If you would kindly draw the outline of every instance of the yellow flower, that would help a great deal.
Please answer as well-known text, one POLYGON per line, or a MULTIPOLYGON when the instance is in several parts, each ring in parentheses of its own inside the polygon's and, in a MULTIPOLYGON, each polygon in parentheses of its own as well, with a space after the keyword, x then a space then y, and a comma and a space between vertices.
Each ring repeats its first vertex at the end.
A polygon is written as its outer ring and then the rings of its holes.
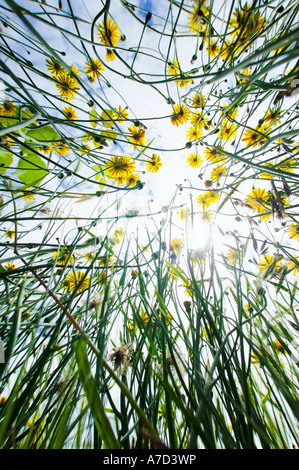
POLYGON ((191 168, 199 168, 203 161, 204 160, 195 153, 191 153, 187 158, 187 162, 191 168))
POLYGON ((176 60, 172 61, 174 62, 169 62, 167 68, 167 74, 170 75, 174 76, 179 74, 180 72, 180 66, 178 61, 176 60))
POLYGON ((174 106, 173 111, 173 112, 170 118, 173 125, 178 126, 187 122, 189 118, 189 111, 185 104, 178 104, 174 106))
POLYGON ((198 34, 198 31, 202 31, 207 27, 209 14, 209 10, 205 5, 205 0, 201 0, 197 2, 196 1, 192 9, 192 11, 188 17, 189 22, 188 23, 190 31, 194 33, 198 34))
POLYGON ((284 160, 280 162, 279 161, 278 168, 281 170, 289 172, 293 172, 294 170, 298 165, 298 163, 296 159, 288 158, 284 160))
POLYGON ((191 79, 187 80, 184 78, 188 77, 188 74, 181 74, 181 78, 180 80, 176 80, 175 82, 179 87, 183 89, 184 88, 189 85, 194 83, 195 82, 191 79))
POLYGON ((247 195, 247 198, 246 203, 259 212, 260 210, 264 211, 266 207, 267 209, 267 203, 269 200, 269 193, 263 188, 253 188, 251 193, 247 195))
POLYGON ((4 396, 0 398, 0 407, 4 407, 5 404, 8 399, 8 397, 4 396))
POLYGON ((24 201, 28 201, 34 199, 35 195, 34 194, 29 191, 31 190, 26 189, 25 192, 21 192, 21 195, 24 201))
POLYGON ((68 145, 62 142, 54 142, 54 148, 56 152, 57 153, 62 156, 64 156, 68 153, 70 149, 69 149, 68 145))
POLYGON ((259 364, 260 366, 261 367, 262 367, 259 356, 258 356, 253 352, 252 351, 251 358, 251 363, 254 364, 259 364))
POLYGON ((153 153, 152 158, 146 160, 148 161, 145 164, 147 171, 155 173, 159 171, 159 170, 162 165, 161 159, 159 155, 153 153))
POLYGON ((293 275, 298 275, 299 273, 299 260, 296 256, 295 258, 297 262, 298 263, 292 262, 294 261, 289 261, 288 266, 293 272, 293 275))
POLYGON ((121 228, 117 228, 114 235, 115 235, 116 243, 120 243, 121 239, 124 238, 125 234, 125 231, 121 228))
POLYGON ((197 203, 205 210, 208 209, 211 203, 211 201, 209 197, 209 193, 207 191, 207 193, 199 195, 197 199, 197 203))
POLYGON ((228 261, 232 264, 238 263, 238 251, 232 248, 228 250, 226 257, 228 261))
POLYGON ((117 56, 116 55, 115 51, 111 49, 107 49, 106 52, 106 58, 107 62, 110 62, 115 60, 117 56))
POLYGON ((140 180, 139 173, 132 173, 127 177, 125 181, 127 186, 134 187, 135 187, 138 181, 140 180))
POLYGON ((190 212, 188 208, 182 208, 179 212, 178 210, 178 215, 181 221, 184 221, 188 219, 189 217, 190 219, 190 212))
POLYGON ((247 83, 248 80, 247 77, 249 78, 253 75, 252 74, 250 70, 243 70, 238 73, 239 83, 244 84, 242 83, 247 83))
POLYGON ((176 238, 171 241, 171 245, 176 254, 184 248, 184 244, 182 239, 178 238, 176 238))
POLYGON ((196 93, 192 98, 192 103, 193 107, 198 108, 204 108, 204 107, 206 103, 206 99, 202 93, 200 92, 201 93, 196 93))
POLYGON ((90 277, 86 277, 84 272, 80 271, 79 271, 75 273, 70 273, 63 282, 62 284, 62 288, 71 291, 75 291, 75 289, 77 293, 80 293, 88 289, 90 282, 90 277), (79 285, 82 281, 82 283, 79 288, 80 289, 77 289, 79 285))
POLYGON ((15 235, 15 231, 11 230, 8 230, 6 234, 6 237, 12 239, 15 235))
POLYGON ((210 162, 213 163, 218 163, 227 159, 227 157, 223 155, 222 150, 224 149, 220 146, 219 145, 218 149, 210 147, 206 147, 204 152, 205 154, 205 159, 210 162))
POLYGON ((106 23, 106 25, 104 19, 101 24, 97 26, 99 39, 100 39, 101 43, 109 47, 110 46, 116 47, 118 44, 120 36, 119 28, 118 26, 113 19, 109 18, 108 18, 106 23))
POLYGON ((47 69, 54 77, 65 74, 66 72, 66 71, 63 66, 52 57, 51 59, 46 59, 47 67, 48 65, 47 69))
POLYGON ((246 144, 246 146, 250 146, 252 145, 254 147, 258 144, 265 141, 265 136, 264 138, 262 130, 261 128, 258 128, 254 129, 247 129, 244 131, 244 135, 242 139, 246 144))
POLYGON ((260 270, 261 272, 265 272, 272 266, 275 270, 279 268, 280 266, 280 262, 272 256, 268 254, 266 255, 264 255, 260 263, 260 270))
POLYGON ((12 262, 8 262, 5 266, 6 269, 10 271, 11 270, 17 269, 16 268, 17 266, 13 263, 12 262))
POLYGON ((217 166, 211 173, 211 180, 215 182, 219 182, 222 177, 227 175, 226 167, 224 166, 217 165, 217 166))
POLYGON ((14 116, 17 109, 14 103, 11 101, 7 99, 5 99, 1 106, 0 114, 9 117, 14 116))
POLYGON ((130 142, 137 147, 142 146, 144 146, 146 142, 145 134, 145 130, 141 128, 139 128, 134 125, 128 128, 129 133, 130 131, 131 136, 129 139, 130 142))
POLYGON ((128 117, 128 113, 127 108, 122 108, 120 105, 115 113, 115 119, 120 122, 121 122, 125 121, 128 117))
POLYGON ((104 167, 106 173, 108 177, 114 179, 119 178, 126 178, 130 177, 133 172, 135 171, 135 167, 136 163, 132 160, 130 156, 113 156, 110 160, 105 162, 104 167))
POLYGON ((191 124, 194 124, 192 125, 200 128, 203 129, 206 124, 207 124, 208 121, 205 117, 204 119, 204 115, 202 111, 197 111, 193 113, 191 113, 190 120, 191 124))
POLYGON ((209 199, 210 203, 214 203, 214 202, 218 201, 219 197, 220 197, 218 192, 214 191, 210 191, 206 193, 209 199))
POLYGON ((224 123, 220 129, 218 134, 220 138, 227 141, 233 139, 236 135, 238 128, 237 126, 232 123, 228 122, 224 122, 224 123))
POLYGON ((281 110, 276 110, 270 109, 266 114, 264 118, 264 121, 269 125, 275 124, 275 125, 281 122, 280 119, 282 112, 281 110))
POLYGON ((250 11, 250 5, 249 7, 246 2, 242 10, 236 8, 230 21, 230 25, 233 29, 229 34, 234 38, 238 38, 239 41, 243 41, 247 39, 254 33, 258 31, 263 27, 265 23, 265 19, 261 17, 261 16, 258 10, 250 11))
POLYGON ((77 80, 73 78, 68 74, 64 74, 56 76, 56 82, 57 80, 56 86, 63 100, 68 101, 72 100, 75 96, 77 92, 78 94, 79 89, 77 80))
POLYGON ((290 240, 291 239, 294 239, 299 241, 299 224, 297 223, 293 223, 288 227, 286 231, 289 235, 290 240))
POLYGON ((62 109, 63 114, 64 112, 65 119, 72 120, 77 120, 77 116, 75 111, 72 106, 67 106, 62 109))
POLYGON ((199 218, 204 222, 210 222, 212 220, 212 216, 211 212, 207 210, 203 210, 203 211, 199 213, 199 218))
POLYGON ((74 257, 72 254, 70 257, 70 252, 61 250, 62 251, 55 251, 53 255, 53 260, 57 260, 56 263, 57 265, 61 265, 63 266, 67 264, 73 264, 74 262, 74 257))
POLYGON ((88 153, 91 149, 91 147, 89 146, 90 145, 84 144, 80 146, 79 149, 80 153, 84 155, 84 154, 88 153))
MULTIPOLYGON (((271 179, 273 175, 270 173, 265 172, 261 172, 260 175, 262 178, 267 179, 271 179)), ((265 163, 265 167, 266 166, 273 168, 273 162, 269 162, 265 163)))
POLYGON ((274 343, 275 349, 277 353, 279 353, 284 354, 285 352, 285 351, 283 347, 280 342, 276 339, 275 338, 274 343))
POLYGON ((90 62, 85 62, 86 66, 87 67, 84 67, 86 71, 86 74, 89 78, 90 76, 90 81, 93 82, 95 81, 97 77, 101 77, 102 73, 105 69, 102 63, 99 59, 90 59, 90 62))
POLYGON ((212 41, 208 44, 207 49, 207 51, 210 57, 214 58, 215 57, 219 54, 220 49, 216 41, 212 41))
POLYGON ((198 140, 202 135, 203 133, 203 131, 201 127, 199 127, 193 126, 189 128, 187 132, 187 137, 188 141, 198 140))

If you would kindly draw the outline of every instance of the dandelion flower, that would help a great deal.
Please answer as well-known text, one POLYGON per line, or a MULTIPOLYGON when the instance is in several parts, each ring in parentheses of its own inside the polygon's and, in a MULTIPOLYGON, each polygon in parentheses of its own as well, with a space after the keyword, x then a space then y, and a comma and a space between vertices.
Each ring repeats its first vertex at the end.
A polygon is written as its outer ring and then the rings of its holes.
POLYGON ((214 182, 219 182, 222 177, 227 175, 226 167, 218 165, 211 173, 211 180, 214 182))
POLYGON ((186 135, 189 142, 190 141, 197 140, 202 136, 203 132, 202 128, 193 126, 191 126, 188 130, 186 135))
POLYGON ((176 126, 178 126, 187 122, 189 118, 189 111, 186 105, 184 104, 178 104, 174 106, 172 115, 171 116, 171 123, 176 126))
POLYGON ((145 130, 141 128, 139 128, 134 125, 128 128, 128 132, 129 130, 131 137, 130 135, 129 141, 134 145, 137 147, 142 146, 144 146, 146 142, 145 134, 145 130))
POLYGON ((106 174, 109 178, 114 179, 121 177, 122 178, 126 178, 130 176, 135 171, 135 167, 136 163, 132 160, 130 156, 113 156, 111 159, 105 162, 104 167, 106 174))
POLYGON ((109 47, 110 46, 116 47, 118 45, 119 41, 121 35, 120 34, 119 28, 115 21, 113 19, 109 18, 108 18, 106 22, 103 20, 101 24, 97 26, 99 39, 100 39, 101 43, 109 47))
POLYGON ((106 52, 106 58, 107 62, 110 62, 115 60, 117 56, 116 55, 115 51, 111 49, 107 49, 106 52))
POLYGON ((57 260, 56 263, 57 265, 61 265, 63 266, 67 264, 68 264, 72 265, 74 262, 74 257, 72 254, 70 257, 70 252, 61 250, 62 251, 55 251, 53 255, 53 260, 57 260))
POLYGON ((73 272, 68 275, 64 281, 63 280, 62 287, 63 289, 67 289, 69 291, 74 291, 77 289, 76 293, 80 293, 88 289, 90 282, 90 277, 85 277, 85 272, 79 271, 75 273, 73 273, 73 272), (81 282, 83 282, 82 283, 78 289, 78 287, 81 282))
POLYGON ((154 173, 158 172, 162 164, 160 156, 154 153, 150 159, 147 159, 147 161, 145 164, 147 171, 154 173))
POLYGON ((246 146, 251 146, 256 147, 254 146, 261 145, 266 140, 265 136, 263 134, 264 128, 257 128, 255 129, 247 129, 244 131, 244 135, 242 139, 245 142, 246 146))
POLYGON ((35 196, 36 195, 29 190, 27 189, 23 192, 21 192, 21 195, 24 201, 28 201, 34 199, 35 196))
POLYGON ((113 352, 109 355, 108 360, 112 361, 114 365, 114 370, 119 374, 117 375, 122 375, 126 373, 127 369, 131 364, 132 343, 113 348, 113 352))
POLYGON ((179 238, 176 238, 171 241, 171 245, 173 249, 175 252, 176 253, 180 252, 184 247, 184 245, 183 240, 179 238))
POLYGON ((277 353, 284 354, 285 352, 285 351, 281 343, 276 339, 274 341, 274 346, 277 353))
POLYGON ((228 250, 226 257, 229 263, 230 262, 232 264, 238 263, 238 251, 232 248, 228 250))
POLYGON ((8 230, 6 234, 6 237, 11 239, 15 237, 15 231, 11 230, 8 230))
POLYGON ((204 107, 206 103, 206 99, 202 93, 200 92, 201 93, 196 93, 192 98, 192 104, 194 108, 204 108, 204 107))
POLYGON ((55 59, 53 57, 50 59, 46 59, 47 66, 47 70, 52 74, 52 76, 56 77, 60 75, 62 75, 66 73, 66 71, 62 65, 55 59))
POLYGON ((13 102, 7 99, 5 99, 1 106, 0 114, 1 114, 8 117, 14 116, 16 112, 17 108, 13 102))
POLYGON ((299 241, 299 224, 297 223, 293 223, 288 227, 286 231, 288 234, 290 239, 294 239, 299 241))
POLYGON ((95 81, 97 77, 101 77, 102 74, 105 69, 102 63, 99 59, 90 59, 90 62, 85 62, 86 66, 87 67, 84 67, 86 71, 86 75, 89 77, 90 77, 91 82, 93 82, 95 81))
POLYGON ((5 266, 5 267, 8 271, 15 270, 17 266, 12 262, 8 262, 5 266))
POLYGON ((115 113, 115 119, 120 122, 124 122, 128 117, 128 113, 127 108, 122 108, 120 105, 115 113))
POLYGON ((212 163, 218 163, 222 161, 226 160, 227 157, 223 156, 222 150, 224 149, 221 147, 218 148, 218 149, 210 147, 206 147, 204 151, 206 160, 212 163))
POLYGON ((70 120, 77 120, 77 116, 75 111, 72 106, 68 106, 62 109, 63 114, 64 112, 65 119, 70 120))
POLYGON ((63 100, 68 101, 72 100, 78 92, 79 91, 78 82, 68 74, 63 74, 56 77, 56 86, 63 100))
POLYGON ((132 173, 127 177, 125 181, 127 186, 134 187, 135 187, 137 183, 140 179, 139 173, 132 173))
POLYGON ((187 158, 187 162, 191 168, 199 168, 201 165, 203 161, 204 160, 195 153, 191 153, 187 158))
POLYGON ((207 50, 207 51, 210 57, 212 58, 216 57, 219 53, 220 49, 216 41, 211 41, 209 45, 208 43, 207 50))

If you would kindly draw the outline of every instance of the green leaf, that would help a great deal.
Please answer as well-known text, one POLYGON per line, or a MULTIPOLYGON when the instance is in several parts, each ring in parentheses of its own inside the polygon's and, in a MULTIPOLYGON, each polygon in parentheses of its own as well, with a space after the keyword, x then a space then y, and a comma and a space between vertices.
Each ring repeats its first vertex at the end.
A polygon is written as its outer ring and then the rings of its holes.
POLYGON ((22 183, 27 185, 31 185, 35 184, 43 179, 47 175, 46 166, 45 162, 37 155, 29 150, 26 149, 25 153, 20 159, 18 163, 17 169, 14 173, 19 179, 22 183))
POLYGON ((46 126, 39 126, 41 127, 35 129, 27 130, 26 135, 27 137, 32 138, 35 140, 49 142, 60 140, 60 138, 56 131, 50 126, 48 125, 46 126))
POLYGON ((105 109, 102 113, 101 116, 102 122, 105 127, 109 128, 113 127, 114 123, 114 111, 109 109, 105 109))
POLYGON ((98 116, 97 112, 93 109, 90 113, 89 117, 92 128, 93 127, 94 129, 97 125, 98 116))
POLYGON ((101 136, 108 140, 115 140, 117 137, 118 133, 116 131, 112 130, 106 130, 108 131, 101 132, 101 136))
POLYGON ((0 149, 0 175, 4 175, 7 170, 7 169, 11 164, 13 160, 13 154, 10 152, 0 149))
POLYGON ((91 412, 93 416, 98 433, 104 444, 104 447, 110 449, 119 449, 120 445, 115 437, 109 421, 105 413, 105 410, 95 383, 94 379, 91 374, 89 361, 88 360, 85 341, 81 339, 77 343, 75 347, 76 359, 78 367, 79 375, 84 391, 86 395, 91 412))

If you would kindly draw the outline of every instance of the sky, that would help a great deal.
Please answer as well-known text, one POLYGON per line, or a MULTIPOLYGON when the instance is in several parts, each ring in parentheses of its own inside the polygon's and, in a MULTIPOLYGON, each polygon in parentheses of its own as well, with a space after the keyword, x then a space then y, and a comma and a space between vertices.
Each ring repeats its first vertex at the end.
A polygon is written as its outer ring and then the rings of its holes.
MULTIPOLYGON (((169 118, 172 108, 155 88, 122 78, 121 74, 128 74, 128 68, 118 60, 110 66, 116 68, 118 75, 106 68, 102 82, 89 87, 103 106, 108 103, 115 107, 129 105, 129 117, 138 119, 146 125, 147 142, 153 141, 150 148, 144 152, 147 157, 156 152, 162 157, 162 167, 156 175, 141 171, 141 181, 145 183, 143 190, 131 191, 122 197, 118 205, 119 216, 135 209, 140 214, 160 212, 162 208, 172 205, 179 208, 186 203, 190 208, 190 200, 196 206, 195 199, 200 192, 206 190, 201 174, 201 170, 188 167, 186 157, 197 148, 202 152, 201 142, 190 149, 185 148, 188 124, 176 127, 171 124, 169 118), (181 191, 177 191, 180 186, 185 188, 181 191)), ((139 45, 144 54, 138 54, 135 61, 136 70, 148 74, 145 78, 159 76, 163 77, 165 73, 165 64, 162 58, 174 59, 176 53, 183 71, 190 70, 191 60, 196 49, 194 38, 179 37, 170 43, 169 36, 162 38, 148 29, 143 30, 143 24, 135 20, 119 1, 111 0, 109 14, 115 19, 126 39, 123 43, 122 57, 128 63, 132 63, 133 51, 139 45)), ((38 20, 30 17, 31 22, 51 46, 65 53, 64 60, 75 65, 82 70, 84 66, 85 56, 80 53, 80 41, 71 36, 62 38, 55 28, 42 27, 38 20)), ((99 203, 95 198, 75 204, 70 201, 63 201, 63 215, 98 214, 119 197, 118 193, 105 198, 99 203)), ((193 96, 198 86, 197 82, 183 89, 179 89, 175 83, 157 84, 157 88, 166 96, 170 95, 176 103, 181 98, 193 96)), ((101 2, 83 1, 72 2, 74 14, 87 18, 89 22, 99 13, 101 2)), ((162 17, 168 14, 169 2, 154 2, 137 0, 135 4, 162 17)), ((197 221, 197 227, 191 237, 194 244, 204 245, 210 234, 207 224, 197 221)), ((139 152, 121 141, 104 149, 103 154, 131 154, 135 157, 139 152)), ((150 219, 146 216, 133 220, 126 220, 124 228, 134 236, 137 228, 141 230, 141 221, 148 223, 150 219)), ((232 216, 222 218, 217 214, 217 220, 223 231, 241 227, 232 216)), ((72 22, 60 16, 55 17, 58 23, 68 31, 76 31, 72 22)), ((37 66, 46 71, 46 65, 41 63, 41 55, 32 53, 26 56, 37 66)), ((223 94, 235 85, 235 75, 225 77, 227 81, 222 83, 223 94)), ((90 23, 80 23, 81 37, 90 38, 90 23)), ((184 225, 175 220, 173 229, 177 236, 184 235, 184 225)), ((161 30, 163 22, 153 16, 148 25, 161 30)), ((214 243, 219 245, 216 251, 227 250, 222 244, 222 238, 218 231, 214 243)), ((27 0, 17 2, 33 11, 38 6, 27 0)), ((189 17, 183 12, 178 23, 186 25, 189 17)), ((47 10, 52 11, 51 6, 57 8, 58 1, 47 1, 47 10)), ((36 76, 35 81, 41 88, 45 86, 41 77, 36 76)), ((105 48, 99 45, 97 49, 99 54, 104 56, 105 48)), ((83 163, 78 169, 83 173, 89 170, 83 163)), ((139 12, 136 7, 135 14, 144 19, 145 12, 139 12)), ((38 96, 41 104, 48 105, 43 96, 38 96)), ((88 50, 93 58, 94 50, 86 43, 88 50)), ((68 182, 60 181, 60 188, 67 187, 68 182)), ((63 8, 68 12, 68 3, 63 1, 63 8)), ((200 68, 201 57, 193 65, 200 68)), ((158 215, 158 222, 163 219, 165 212, 158 215)), ((226 2, 227 13, 233 2, 226 2)), ((20 46, 20 52, 25 54, 26 47, 20 46)), ((94 192, 94 184, 85 190, 94 192)), ((52 188, 57 184, 57 179, 52 180, 52 188)), ((108 214, 113 215, 115 209, 110 208, 108 214)), ((210 87, 201 90, 207 95, 210 87)), ((72 128, 65 131, 72 136, 72 128)), ((83 105, 88 113, 89 109, 82 101, 83 105)), ((224 99, 223 103, 228 104, 229 100, 224 99)), ((200 54, 206 55, 205 48, 200 54)), ((55 85, 51 91, 55 93, 55 85)), ((70 237, 75 233, 71 230, 70 237)), ((103 229, 103 223, 98 230, 103 229)), ((192 5, 192 1, 185 4, 192 5)), ((36 232, 37 237, 41 236, 36 232)))

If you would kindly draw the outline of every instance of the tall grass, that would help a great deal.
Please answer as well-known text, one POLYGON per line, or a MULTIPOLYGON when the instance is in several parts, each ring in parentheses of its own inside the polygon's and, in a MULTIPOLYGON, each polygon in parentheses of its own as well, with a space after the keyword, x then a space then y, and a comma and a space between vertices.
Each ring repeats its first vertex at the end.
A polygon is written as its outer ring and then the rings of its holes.
POLYGON ((298 447, 298 258, 298 95, 298 5, 291 1, 173 1, 152 2, 152 11, 144 9, 143 2, 105 1, 98 10, 91 2, 54 2, 5 1, 0 10, 1 30, 0 162, 1 194, 0 335, 6 358, 0 365, 0 445, 2 449, 256 449, 286 449, 298 447), (177 170, 172 200, 165 201, 162 195, 175 166, 177 170))

